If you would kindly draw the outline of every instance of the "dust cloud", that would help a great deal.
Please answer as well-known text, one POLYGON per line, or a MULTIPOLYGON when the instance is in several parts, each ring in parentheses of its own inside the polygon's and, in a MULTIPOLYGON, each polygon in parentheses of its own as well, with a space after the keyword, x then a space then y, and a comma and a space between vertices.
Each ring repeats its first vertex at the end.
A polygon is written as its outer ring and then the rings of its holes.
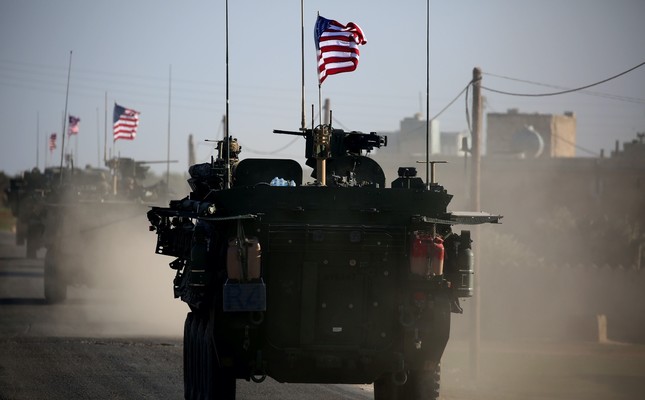
POLYGON ((148 223, 144 210, 140 214, 101 228, 99 232, 94 233, 91 244, 84 253, 85 265, 88 270, 88 289, 83 308, 86 321, 103 326, 102 332, 109 336, 138 335, 181 335, 183 331, 183 323, 188 307, 182 302, 173 298, 172 284, 175 273, 168 265, 172 258, 155 254, 156 236, 153 232, 148 232, 148 223))
MULTIPOLYGON (((595 383, 596 398, 609 398, 618 393, 634 396, 637 377, 644 373, 642 368, 629 369, 630 360, 640 359, 645 335, 645 274, 638 266, 638 245, 644 241, 645 211, 645 194, 632 182, 639 182, 637 169, 631 177, 623 170, 614 173, 609 163, 593 159, 547 160, 491 159, 482 159, 480 210, 472 210, 469 195, 469 171, 462 158, 447 158, 448 163, 436 165, 436 180, 454 197, 449 207, 451 211, 484 211, 504 216, 501 225, 455 226, 453 231, 472 230, 476 256, 476 278, 480 297, 462 300, 464 315, 453 314, 450 340, 444 356, 446 387, 472 388, 479 398, 487 398, 482 389, 498 393, 493 398, 523 398, 542 393, 547 398, 578 398, 570 389, 571 381, 588 388, 591 381, 595 383), (471 381, 474 360, 480 360, 478 384, 471 381), (617 376, 625 367, 629 370, 621 385, 617 376), (473 339, 478 337, 482 344, 478 351, 473 350, 473 339)), ((415 166, 425 181, 424 166, 413 161, 382 158, 378 160, 386 171, 389 183, 396 178, 396 166, 415 166)))
MULTIPOLYGON (((69 212, 66 218, 78 219, 77 225, 80 232, 70 237, 74 244, 70 248, 70 253, 63 262, 77 263, 73 285, 68 286, 68 299, 59 307, 54 307, 55 312, 63 314, 69 312, 77 317, 79 321, 74 321, 71 316, 62 316, 61 323, 75 322, 74 336, 96 335, 113 337, 134 336, 182 336, 185 316, 189 310, 186 304, 173 297, 173 280, 176 273, 168 265, 174 258, 155 254, 156 234, 149 231, 149 224, 146 215, 150 205, 130 201, 114 202, 105 202, 85 204, 69 212)), ((161 203, 155 205, 164 206, 168 205, 161 203)))
MULTIPOLYGON (((476 277, 480 290, 481 337, 493 340, 598 340, 597 315, 606 315, 610 340, 644 343, 645 339, 645 275, 637 266, 637 255, 645 219, 645 196, 625 173, 617 177, 608 163, 603 169, 596 159, 557 159, 529 160, 490 157, 482 159, 480 210, 504 216, 500 225, 454 226, 455 231, 472 230, 476 256, 476 277)), ((472 211, 469 196, 469 170, 463 158, 447 157, 448 164, 436 164, 436 181, 454 196, 449 211, 472 211)), ((416 166, 421 177, 425 179, 424 166, 414 161, 381 157, 377 160, 383 165, 390 182, 396 177, 396 166, 416 166)), ((473 300, 469 298, 465 303, 465 316, 455 316, 455 335, 467 336, 469 330, 468 313, 473 300)))

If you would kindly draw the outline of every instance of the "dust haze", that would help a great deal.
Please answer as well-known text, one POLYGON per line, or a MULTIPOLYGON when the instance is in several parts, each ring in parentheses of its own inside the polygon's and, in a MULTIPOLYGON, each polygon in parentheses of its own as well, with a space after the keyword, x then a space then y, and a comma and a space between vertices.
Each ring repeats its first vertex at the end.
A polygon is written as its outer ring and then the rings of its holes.
MULTIPOLYGON (((185 315, 189 310, 185 303, 173 297, 173 280, 176 273, 168 265, 174 258, 155 254, 156 234, 150 231, 146 214, 150 204, 124 203, 116 207, 97 204, 96 209, 81 213, 81 232, 78 241, 83 248, 79 251, 81 255, 81 283, 68 287, 68 298, 61 307, 53 306, 53 312, 66 312, 71 309, 78 318, 71 333, 76 336, 89 336, 96 335, 108 337, 141 336, 182 336, 185 315)), ((73 323, 69 316, 61 316, 61 324, 73 323)), ((159 202, 155 206, 167 206, 167 203, 159 202)), ((182 186, 176 190, 186 191, 182 186)), ((74 213, 74 218, 78 218, 80 214, 74 213)))
MULTIPOLYGON (((585 344, 606 344, 608 354, 621 348, 621 344, 645 344, 645 275, 639 267, 639 247, 645 240, 645 196, 639 187, 643 177, 635 168, 631 176, 623 170, 617 172, 601 160, 523 160, 484 158, 482 162, 481 211, 504 215, 501 225, 457 226, 453 230, 472 230, 476 256, 476 279, 479 286, 479 315, 480 339, 482 343, 496 343, 503 354, 519 350, 530 354, 526 357, 517 357, 509 364, 505 357, 488 358, 485 352, 481 354, 480 383, 488 388, 514 388, 520 393, 543 393, 535 376, 550 370, 573 379, 612 380, 616 377, 598 375, 592 378, 588 371, 597 367, 590 365, 554 365, 544 363, 543 344, 557 344, 560 353, 553 357, 585 359, 587 353, 579 348, 585 344), (532 371, 509 380, 508 371, 532 371)), ((475 298, 462 301, 464 315, 453 314, 451 336, 444 358, 444 367, 465 378, 456 385, 465 385, 473 368, 469 357, 476 310, 475 298)), ((448 164, 437 164, 437 181, 455 196, 449 210, 471 210, 468 191, 469 172, 463 158, 450 158, 448 164)), ((614 393, 634 394, 641 371, 633 370, 634 378, 615 382, 614 393)), ((382 157, 389 182, 396 176, 396 166, 416 166, 424 179, 423 167, 382 157)), ((551 394, 566 393, 566 378, 561 386, 551 388, 551 394)))

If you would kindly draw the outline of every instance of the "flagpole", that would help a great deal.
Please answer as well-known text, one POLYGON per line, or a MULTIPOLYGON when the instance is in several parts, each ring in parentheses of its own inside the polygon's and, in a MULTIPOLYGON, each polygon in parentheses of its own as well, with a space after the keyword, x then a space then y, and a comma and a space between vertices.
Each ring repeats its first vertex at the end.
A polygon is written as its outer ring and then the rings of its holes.
POLYGON ((65 107, 63 119, 62 142, 61 150, 60 167, 60 185, 62 185, 63 179, 63 164, 65 145, 66 121, 68 104, 68 100, 70 79, 72 58, 72 51, 70 50, 68 71, 68 75, 66 92, 65 107))
MULTIPOLYGON (((319 82, 318 87, 318 94, 319 114, 319 125, 322 125, 322 102, 321 97, 322 99, 321 92, 321 86, 320 77, 318 69, 318 64, 316 64, 316 69, 317 69, 316 73, 318 77, 319 82)), ((317 13, 317 18, 320 17, 319 10, 317 13)), ((316 55, 317 57, 318 59, 318 55, 316 55)))
POLYGON ((225 154, 226 156, 225 163, 226 161, 226 172, 225 187, 226 189, 230 188, 231 179, 230 160, 229 128, 229 23, 228 0, 226 0, 225 6, 225 21, 226 35, 225 33, 226 41, 226 85, 226 117, 225 136, 225 140, 224 144, 226 148, 225 154))
POLYGON ((100 122, 99 111, 99 107, 96 107, 96 120, 97 126, 96 124, 97 130, 97 168, 100 168, 100 122))
POLYGON ((39 112, 37 112, 37 116, 36 143, 36 167, 38 170, 39 166, 39 148, 40 144, 39 133, 39 112))
POLYGON ((107 94, 107 90, 105 93, 105 107, 104 128, 104 165, 107 161, 107 128, 108 124, 107 119, 108 115, 107 94))
MULTIPOLYGON (((117 138, 113 137, 113 144, 111 150, 111 154, 110 158, 115 161, 111 164, 111 170, 113 177, 113 195, 117 196, 118 192, 117 188, 118 184, 118 172, 119 156, 117 152, 116 143, 116 139, 117 138)), ((116 107, 116 102, 115 105, 116 107)))

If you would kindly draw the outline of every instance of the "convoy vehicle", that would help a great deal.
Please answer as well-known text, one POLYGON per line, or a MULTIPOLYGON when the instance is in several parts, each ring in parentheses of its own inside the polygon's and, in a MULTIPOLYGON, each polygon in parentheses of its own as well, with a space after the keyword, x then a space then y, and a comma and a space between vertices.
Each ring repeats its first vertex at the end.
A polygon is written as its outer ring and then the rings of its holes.
POLYGON ((157 236, 156 253, 173 257, 170 267, 176 271, 173 294, 191 307, 184 325, 184 379, 186 399, 235 399, 237 378, 261 382, 268 376, 280 382, 374 384, 374 399, 438 399, 440 362, 450 334, 451 313, 462 313, 459 299, 472 296, 474 263, 469 231, 453 232, 454 224, 498 223, 502 216, 480 213, 458 213, 447 210, 452 196, 432 178, 425 183, 412 166, 399 168, 398 177, 389 183, 380 165, 368 156, 373 149, 387 146, 387 137, 375 133, 347 132, 324 124, 295 132, 277 130, 273 133, 303 135, 306 142, 306 165, 313 168, 312 177, 307 183, 300 162, 288 159, 239 159, 240 145, 229 136, 218 143, 218 155, 209 162, 189 167, 191 192, 186 198, 170 201, 169 207, 152 207, 147 216, 157 236))
POLYGON ((113 158, 105 163, 111 169, 69 169, 63 178, 58 180, 44 200, 43 235, 42 243, 46 249, 44 264, 44 296, 49 303, 57 303, 66 300, 68 287, 73 286, 95 287, 99 285, 109 285, 108 278, 113 279, 114 275, 109 272, 117 270, 115 264, 123 265, 133 258, 124 251, 131 240, 128 236, 128 229, 137 229, 140 225, 145 226, 145 218, 140 219, 147 208, 166 196, 166 185, 160 184, 145 188, 141 183, 148 169, 145 162, 134 161, 130 158, 113 158))

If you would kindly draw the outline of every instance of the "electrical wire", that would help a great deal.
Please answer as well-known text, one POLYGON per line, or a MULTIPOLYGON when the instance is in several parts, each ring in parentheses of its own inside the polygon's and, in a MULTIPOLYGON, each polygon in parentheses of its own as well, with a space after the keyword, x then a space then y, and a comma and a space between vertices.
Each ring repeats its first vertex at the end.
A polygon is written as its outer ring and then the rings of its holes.
POLYGON ((255 154, 264 155, 274 155, 283 151, 288 148, 292 145, 297 141, 302 138, 301 136, 297 136, 290 141, 290 142, 283 146, 275 150, 268 152, 261 151, 252 149, 242 143, 240 143, 243 149, 255 154))
POLYGON ((474 80, 471 80, 459 93, 455 98, 451 101, 440 111, 432 118, 431 117, 431 121, 437 118, 458 100, 464 92, 466 92, 470 86, 474 83, 474 80))
POLYGON ((571 145, 577 149, 587 153, 594 156, 598 157, 599 155, 598 153, 580 146, 575 143, 560 136, 556 134, 553 134, 553 136, 566 143, 570 145, 571 145))
POLYGON ((556 92, 534 94, 526 93, 516 93, 503 91, 490 88, 482 86, 482 88, 491 92, 512 96, 531 97, 539 97, 552 96, 570 93, 583 90, 592 87, 605 83, 609 81, 617 78, 624 75, 645 65, 645 61, 627 70, 615 75, 597 82, 577 88, 564 90, 556 92))
MULTIPOLYGON (((640 104, 645 104, 645 99, 632 97, 615 95, 607 93, 588 91, 583 90, 581 93, 593 96, 608 98, 613 100, 622 101, 640 104)), ((482 73, 485 75, 508 80, 525 83, 532 84, 538 86, 548 87, 557 89, 566 90, 571 90, 571 88, 555 85, 522 79, 505 76, 492 73, 482 73)))

